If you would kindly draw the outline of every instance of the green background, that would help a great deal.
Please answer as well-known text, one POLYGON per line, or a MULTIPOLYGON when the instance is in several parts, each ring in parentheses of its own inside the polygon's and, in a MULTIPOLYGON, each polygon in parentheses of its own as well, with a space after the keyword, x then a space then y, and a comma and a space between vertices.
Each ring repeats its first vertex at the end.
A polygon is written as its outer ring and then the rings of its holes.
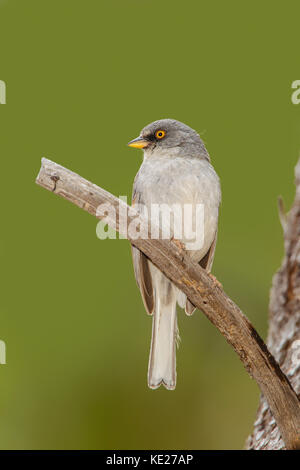
POLYGON ((281 193, 289 207, 294 195, 293 173, 300 146, 300 107, 291 103, 291 83, 300 78, 299 35, 299 2, 241 1, 111 0, 106 2, 93 0, 0 0, 0 78, 7 84, 7 104, 0 106, 1 204, 0 259, 1 292, 0 299, 0 338, 7 344, 7 364, 0 366, 0 447, 4 449, 52 448, 94 449, 241 448, 254 422, 259 393, 234 352, 218 332, 200 312, 189 318, 179 311, 179 324, 182 340, 177 356, 178 385, 175 392, 147 389, 146 377, 152 320, 145 313, 133 274, 129 245, 126 240, 99 240, 96 236, 96 219, 76 207, 35 185, 41 157, 45 156, 69 168, 117 195, 130 195, 133 181, 143 154, 126 147, 126 143, 137 135, 143 126, 156 119, 170 117, 183 121, 199 131, 207 146, 222 183, 223 195, 218 243, 213 271, 229 294, 241 307, 265 339, 267 330, 268 298, 272 275, 280 264, 283 252, 282 232, 278 219, 276 200, 281 193))

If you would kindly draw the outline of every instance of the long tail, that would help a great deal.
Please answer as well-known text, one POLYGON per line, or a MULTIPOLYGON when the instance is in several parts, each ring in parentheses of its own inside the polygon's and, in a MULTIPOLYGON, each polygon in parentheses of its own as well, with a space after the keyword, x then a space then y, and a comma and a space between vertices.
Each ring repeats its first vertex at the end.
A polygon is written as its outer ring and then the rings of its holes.
POLYGON ((176 385, 176 342, 178 335, 177 327, 176 304, 176 295, 171 286, 170 296, 161 295, 163 292, 156 291, 155 309, 153 315, 151 348, 150 352, 148 374, 148 384, 150 388, 155 389, 162 384, 169 390, 175 389, 176 385))

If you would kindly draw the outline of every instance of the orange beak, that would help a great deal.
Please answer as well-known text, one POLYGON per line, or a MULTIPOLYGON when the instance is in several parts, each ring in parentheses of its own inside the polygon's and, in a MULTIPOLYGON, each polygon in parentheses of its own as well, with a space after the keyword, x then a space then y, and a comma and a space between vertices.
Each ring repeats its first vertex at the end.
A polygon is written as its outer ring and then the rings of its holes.
POLYGON ((150 143, 149 141, 141 137, 137 137, 137 138, 133 140, 128 143, 128 146, 135 148, 142 149, 146 148, 150 143))

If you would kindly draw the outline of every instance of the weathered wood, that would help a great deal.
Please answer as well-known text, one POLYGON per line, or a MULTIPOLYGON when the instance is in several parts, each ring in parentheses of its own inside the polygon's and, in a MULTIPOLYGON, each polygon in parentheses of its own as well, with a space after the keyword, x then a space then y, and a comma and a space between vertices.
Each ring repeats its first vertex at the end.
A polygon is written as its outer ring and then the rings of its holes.
MULTIPOLYGON (((194 263, 186 253, 180 249, 180 245, 168 240, 146 238, 131 239, 122 228, 121 233, 128 238, 130 242, 138 248, 175 284, 183 291, 194 305, 201 310, 218 329, 238 354, 247 371, 256 381, 267 401, 279 428, 287 449, 300 449, 300 403, 288 380, 249 321, 238 307, 200 266, 194 263)), ((133 209, 121 202, 121 213, 119 213, 119 199, 76 174, 49 160, 42 158, 42 166, 36 181, 39 185, 69 200, 86 211, 95 216, 99 205, 107 203, 112 206, 120 217, 116 220, 110 216, 106 222, 118 232, 125 221, 127 227, 134 219, 138 218, 142 234, 148 231, 147 221, 143 218, 133 209)))
MULTIPOLYGON (((274 276, 270 296, 269 332, 267 342, 268 347, 289 379, 296 393, 300 395, 300 159, 296 167, 296 196, 292 207, 289 213, 285 215, 282 199, 279 203, 279 215, 284 234, 285 254, 281 268, 274 276)), ((271 413, 266 399, 262 395, 254 427, 254 430, 247 443, 248 449, 256 449, 277 450, 285 448, 279 429, 271 413)))

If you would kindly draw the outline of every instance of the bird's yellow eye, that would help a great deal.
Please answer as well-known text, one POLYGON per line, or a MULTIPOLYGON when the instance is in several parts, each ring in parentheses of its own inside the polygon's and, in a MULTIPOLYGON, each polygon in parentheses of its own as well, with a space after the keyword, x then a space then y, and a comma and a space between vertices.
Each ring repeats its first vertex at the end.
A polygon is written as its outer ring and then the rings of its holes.
POLYGON ((165 136, 166 132, 163 130, 158 130, 157 132, 156 130, 155 136, 157 139, 161 139, 165 136))

